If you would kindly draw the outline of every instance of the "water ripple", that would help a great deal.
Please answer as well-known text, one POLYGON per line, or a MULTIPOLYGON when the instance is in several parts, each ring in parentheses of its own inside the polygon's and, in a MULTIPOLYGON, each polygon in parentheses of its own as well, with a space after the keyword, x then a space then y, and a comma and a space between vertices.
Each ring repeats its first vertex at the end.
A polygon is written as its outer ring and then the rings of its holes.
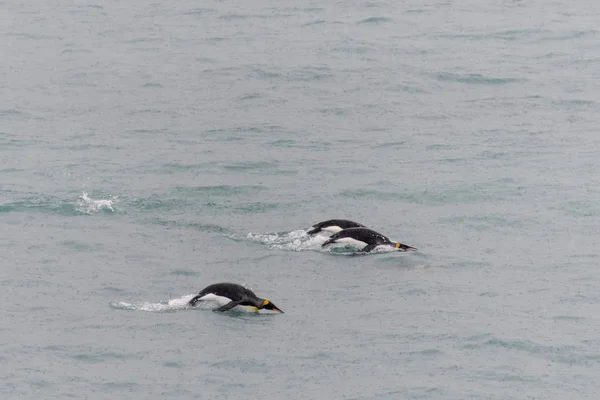
POLYGON ((379 24, 388 22, 392 22, 392 20, 391 18, 383 17, 371 17, 360 21, 359 23, 362 24, 379 24))
POLYGON ((497 85, 501 85, 520 82, 524 79, 506 78, 497 78, 487 77, 483 75, 474 73, 470 74, 442 73, 440 73, 434 76, 439 80, 442 81, 463 83, 470 84, 497 85))

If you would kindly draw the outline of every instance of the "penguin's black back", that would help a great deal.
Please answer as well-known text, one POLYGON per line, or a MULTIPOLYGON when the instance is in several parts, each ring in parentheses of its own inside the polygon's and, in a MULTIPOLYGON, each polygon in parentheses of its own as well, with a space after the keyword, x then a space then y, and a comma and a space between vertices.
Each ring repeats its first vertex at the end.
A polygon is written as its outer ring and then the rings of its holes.
POLYGON ((227 297, 233 301, 237 301, 245 299, 257 299, 257 296, 250 290, 238 284, 232 283, 217 283, 208 286, 201 291, 195 298, 200 298, 208 294, 214 294, 220 296, 227 297))
POLYGON ((363 227, 355 227, 351 228, 348 228, 336 233, 330 237, 328 241, 323 244, 323 246, 327 244, 335 242, 338 239, 347 238, 352 238, 361 241, 370 245, 377 245, 388 244, 392 243, 389 238, 373 230, 363 227))
POLYGON ((330 226, 338 226, 343 229, 355 227, 365 227, 361 224, 350 220, 336 219, 324 221, 317 224, 313 225, 313 229, 307 233, 310 234, 316 233, 320 231, 324 228, 330 226))

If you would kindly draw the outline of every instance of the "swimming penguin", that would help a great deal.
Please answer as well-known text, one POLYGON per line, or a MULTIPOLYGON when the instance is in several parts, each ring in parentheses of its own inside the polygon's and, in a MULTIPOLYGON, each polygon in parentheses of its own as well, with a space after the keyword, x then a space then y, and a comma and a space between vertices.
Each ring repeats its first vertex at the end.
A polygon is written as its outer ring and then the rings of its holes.
POLYGON ((343 243, 351 245, 358 248, 362 248, 361 252, 369 252, 381 245, 390 245, 401 251, 417 250, 416 248, 400 243, 392 242, 390 239, 379 233, 370 229, 362 227, 355 227, 342 230, 330 237, 322 246, 323 247, 329 244, 336 243, 343 243))
POLYGON ((240 285, 232 283, 217 283, 204 288, 201 292, 189 301, 189 306, 194 306, 200 301, 215 301, 221 306, 214 310, 221 312, 229 310, 237 306, 248 306, 255 311, 262 309, 272 310, 280 313, 284 312, 274 305, 270 300, 259 298, 250 290, 240 285))
POLYGON ((324 231, 334 233, 336 233, 344 229, 355 227, 364 227, 364 225, 353 221, 348 220, 336 219, 331 219, 333 220, 324 221, 314 225, 310 228, 313 228, 306 233, 309 235, 315 234, 324 231))

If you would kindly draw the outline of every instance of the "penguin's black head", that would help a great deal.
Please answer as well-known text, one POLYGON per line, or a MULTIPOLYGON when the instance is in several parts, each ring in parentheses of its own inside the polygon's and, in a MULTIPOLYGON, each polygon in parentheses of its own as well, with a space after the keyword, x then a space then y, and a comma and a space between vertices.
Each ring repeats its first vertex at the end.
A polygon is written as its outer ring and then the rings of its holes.
POLYGON ((401 243, 395 243, 395 247, 400 251, 415 251, 418 249, 401 243))
POLYGON ((283 313, 283 311, 281 310, 270 301, 265 299, 264 301, 263 299, 262 306, 261 305, 260 309, 265 309, 275 311, 281 313, 283 313))

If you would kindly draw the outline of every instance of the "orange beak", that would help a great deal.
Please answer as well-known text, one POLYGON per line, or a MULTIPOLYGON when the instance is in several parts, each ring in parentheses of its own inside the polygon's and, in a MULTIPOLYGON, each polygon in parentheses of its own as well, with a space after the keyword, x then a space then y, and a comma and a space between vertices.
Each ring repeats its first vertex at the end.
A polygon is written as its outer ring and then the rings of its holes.
POLYGON ((416 251, 419 249, 406 245, 405 245, 401 243, 396 243, 395 247, 400 250, 409 251, 416 251))

